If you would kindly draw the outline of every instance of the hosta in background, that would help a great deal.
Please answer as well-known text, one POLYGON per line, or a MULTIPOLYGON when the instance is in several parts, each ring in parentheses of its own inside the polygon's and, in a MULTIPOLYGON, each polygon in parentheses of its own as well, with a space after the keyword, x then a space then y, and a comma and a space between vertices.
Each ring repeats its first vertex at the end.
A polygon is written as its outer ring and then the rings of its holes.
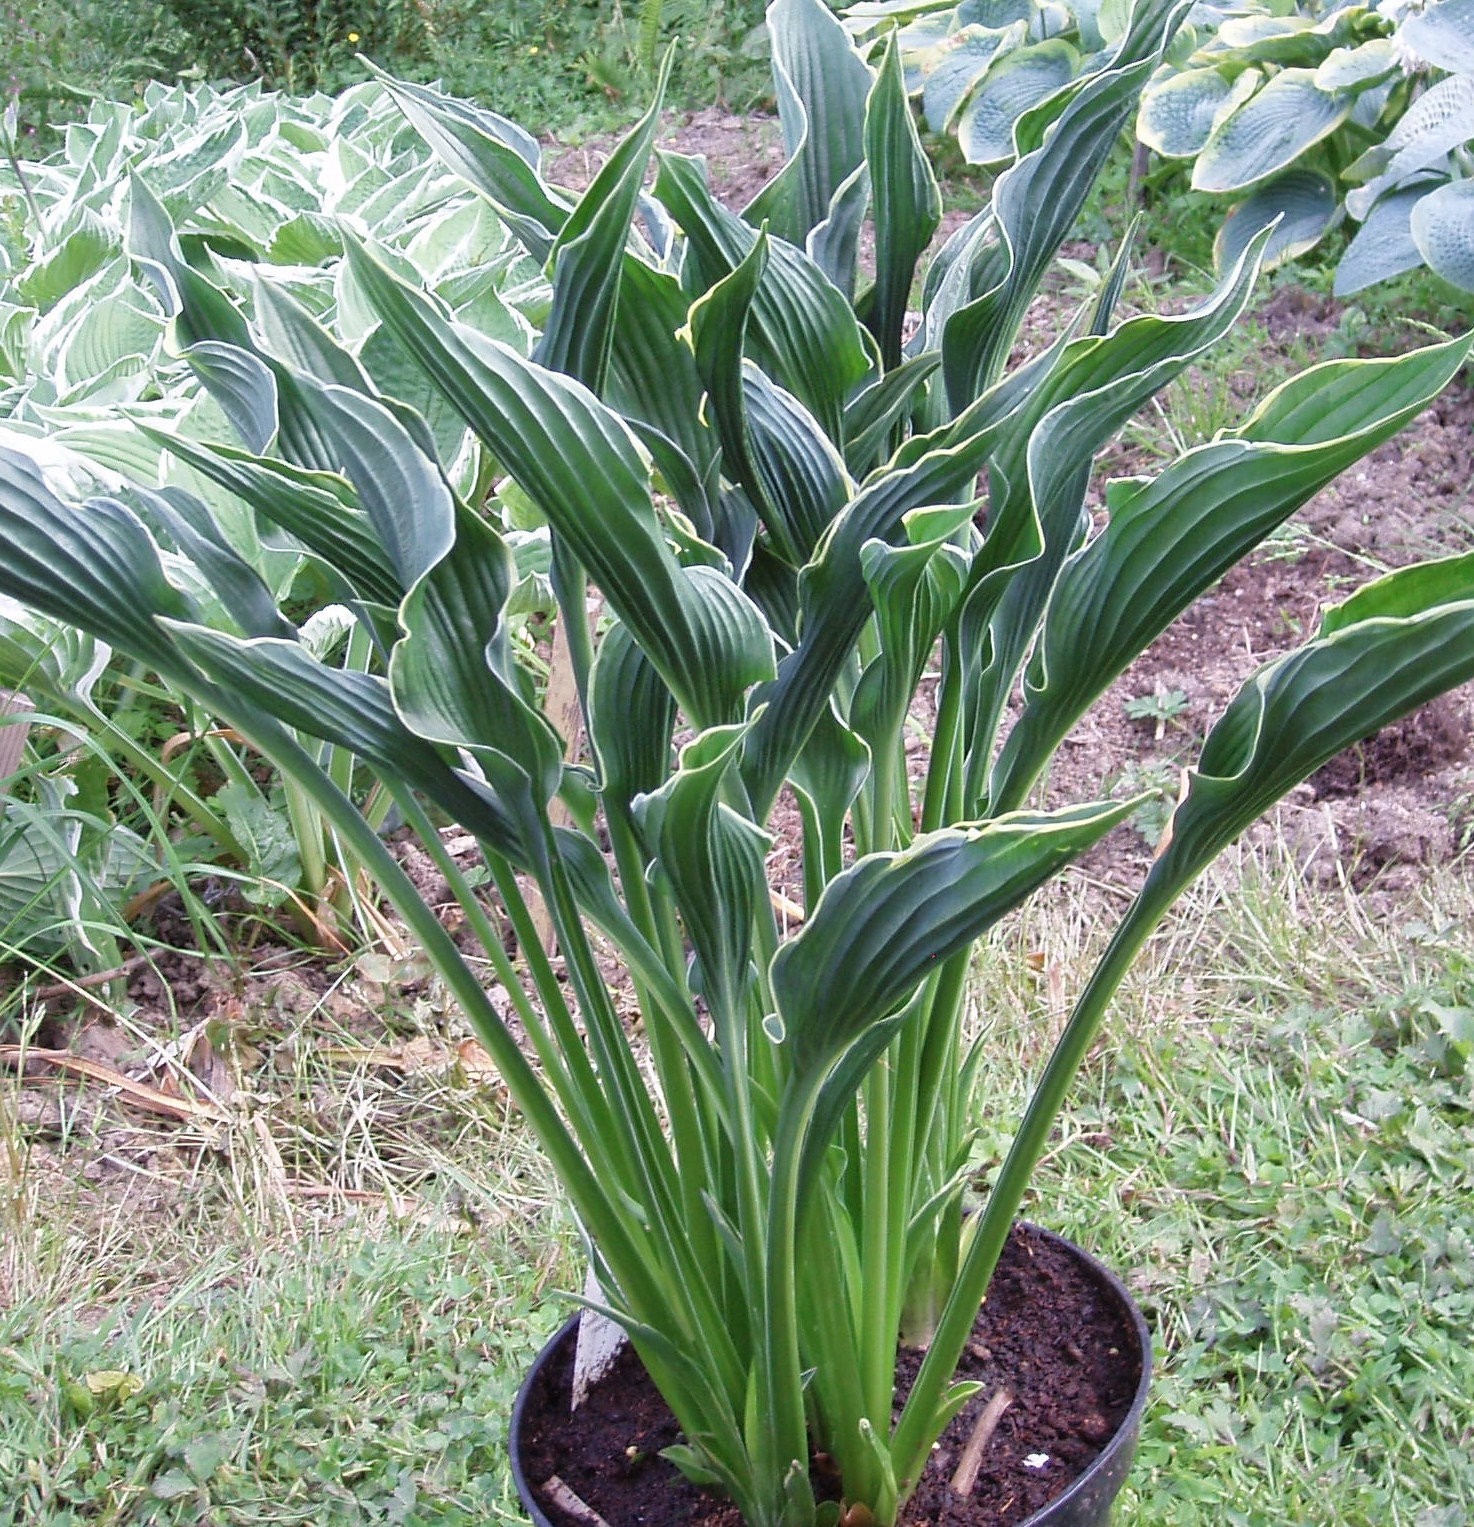
MULTIPOLYGON (((1360 225, 1337 269, 1336 290, 1342 296, 1424 264, 1455 285, 1474 291, 1474 199, 1466 180, 1474 166, 1474 0, 1436 0, 1422 9, 1388 0, 1377 6, 1249 0, 1235 7, 1197 3, 1143 94, 1135 128, 1140 143, 1165 158, 1192 161, 1192 188, 1207 195, 1231 197, 1216 244, 1220 271, 1232 264, 1258 230, 1279 219, 1265 255, 1269 265, 1305 254, 1349 217, 1360 225)), ((962 0, 861 0, 844 11, 852 35, 874 41, 893 31, 903 51, 907 84, 932 132, 953 134, 968 161, 993 168, 1012 162, 1014 125, 1032 105, 1103 65, 1125 25, 1127 8, 1117 0, 962 0)))
MULTIPOLYGON (((198 502, 278 599, 315 580, 290 532, 258 516, 252 501, 282 485, 278 479, 197 459, 203 443, 235 440, 233 424, 168 338, 168 316, 154 280, 125 250, 131 176, 168 211, 192 260, 254 320, 270 328, 280 314, 319 319, 374 380, 417 407, 427 420, 437 456, 467 496, 483 502, 491 489, 492 467, 481 447, 369 313, 339 263, 347 233, 372 231, 390 257, 459 315, 526 352, 548 298, 547 286, 493 209, 444 168, 378 84, 296 100, 250 88, 148 87, 141 104, 101 103, 67 129, 64 148, 44 161, 0 166, 0 442, 38 450, 55 480, 82 491, 136 484, 198 502)), ((307 803, 275 779, 261 783, 252 759, 179 696, 161 693, 154 703, 203 738, 198 747, 165 759, 134 742, 140 698, 115 692, 105 644, 90 653, 86 683, 58 683, 37 661, 34 634, 0 611, 0 688, 25 689, 45 714, 77 729, 165 809, 192 831, 189 858, 236 865, 255 899, 276 904, 300 890, 312 899, 344 889, 337 847, 307 803), (213 781, 207 799, 197 776, 213 781)), ((506 526, 519 560, 518 611, 524 617, 546 606, 547 531, 506 526)), ((49 864, 56 856, 54 837, 23 821, 33 782, 10 791, 5 819, 10 851, 49 864)), ((51 955, 58 945, 37 932, 57 919, 53 901, 33 898, 33 913, 0 921, 12 942, 51 955)), ((309 629, 320 653, 352 664, 366 656, 348 637, 353 621, 328 610, 309 629)), ((105 827, 109 800, 94 790, 90 798, 105 827)), ((62 767, 48 788, 66 790, 69 771, 62 767)))
POLYGON ((1385 0, 1379 5, 1305 6, 1286 14, 1267 4, 1237 12, 1179 67, 1162 71, 1144 92, 1137 127, 1141 142, 1168 158, 1193 158, 1192 186, 1217 196, 1246 193, 1227 215, 1217 245, 1220 264, 1233 260, 1257 230, 1278 217, 1269 258, 1287 259, 1307 252, 1347 217, 1360 224, 1338 266, 1334 288, 1342 296, 1424 264, 1453 284, 1474 292, 1474 202, 1467 177, 1474 165, 1474 4, 1469 0, 1435 0, 1423 9, 1385 0))

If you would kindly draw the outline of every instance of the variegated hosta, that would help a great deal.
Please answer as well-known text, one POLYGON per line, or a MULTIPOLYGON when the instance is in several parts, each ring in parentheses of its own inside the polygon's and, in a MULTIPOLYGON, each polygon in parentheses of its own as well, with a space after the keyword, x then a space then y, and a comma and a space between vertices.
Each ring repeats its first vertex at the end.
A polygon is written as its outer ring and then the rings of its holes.
POLYGON ((1174 69, 1163 69, 1144 91, 1137 127, 1141 142, 1167 157, 1193 159, 1192 186, 1199 191, 1244 196, 1229 212, 1217 241, 1220 263, 1235 259, 1255 232, 1278 219, 1267 257, 1282 260, 1307 252, 1348 216, 1361 225, 1337 267, 1336 292, 1343 296, 1423 264, 1465 290, 1474 290, 1474 201, 1467 181, 1474 144, 1474 5, 1468 0, 1438 0, 1412 8, 1385 3, 1300 7, 1289 15, 1263 4, 1225 20, 1213 36, 1174 69))
POLYGON ((1033 784, 1092 699, 1188 604, 1330 478, 1412 418, 1458 370, 1469 346, 1451 342, 1391 361, 1335 362, 1286 382, 1243 423, 1150 478, 1111 485, 1108 525, 1094 533, 1083 508, 1093 457, 1129 416, 1229 330, 1248 297, 1262 243, 1253 244, 1210 298, 1181 316, 1113 320, 1124 258, 1092 309, 1042 355, 1007 369, 1024 312, 1180 17, 1169 0, 1143 0, 1111 63, 1026 114, 992 203, 930 259, 909 339, 910 293, 940 212, 893 46, 872 70, 820 0, 777 0, 770 17, 789 162, 741 216, 714 200, 699 161, 662 153, 652 199, 641 191, 657 118, 651 110, 576 203, 543 181, 533 141, 498 118, 413 85, 390 85, 407 117, 549 268, 554 298, 534 358, 485 336, 360 242, 347 255, 354 288, 551 527, 555 586, 588 736, 571 763, 506 638, 512 558, 496 528, 449 485, 424 423, 302 312, 284 309, 268 342, 183 255, 157 205, 136 185, 131 248, 172 304, 174 337, 248 444, 191 458, 305 548, 378 653, 363 672, 320 663, 211 518, 186 501, 65 503, 16 452, 0 470, 1 589, 130 653, 236 726, 315 800, 425 945, 567 1184, 606 1295, 685 1429, 680 1466, 728 1491, 755 1527, 815 1520, 806 1459, 815 1444, 840 1463, 846 1500, 886 1524, 913 1486, 939 1428, 968 1396, 950 1377, 1033 1166, 1122 973, 1175 897, 1254 818, 1345 744, 1474 673, 1474 571, 1463 561, 1424 565, 1374 583, 1329 615, 1319 638, 1252 677, 1209 735, 1162 850, 1069 1021, 985 1207, 962 1233, 971 1100, 962 1013, 972 941, 1131 810, 1131 801, 1031 808, 1033 784), (326 740, 383 784, 444 869, 517 1013, 519 1039, 315 750, 326 740), (788 786, 801 807, 805 919, 780 927, 764 871, 774 803, 788 786), (475 837, 521 947, 518 965, 433 825, 450 818, 475 837), (935 734, 920 777, 908 771, 904 732, 919 676, 940 662, 935 734), (644 1020, 636 1042, 601 977, 595 933, 617 945, 644 1020), (897 1423, 890 1412, 897 1335, 930 1345, 897 1423), (558 980, 521 887, 539 890, 568 979, 558 980), (859 274, 859 233, 874 224, 874 278, 859 274), (229 619, 201 620, 201 582, 229 619))

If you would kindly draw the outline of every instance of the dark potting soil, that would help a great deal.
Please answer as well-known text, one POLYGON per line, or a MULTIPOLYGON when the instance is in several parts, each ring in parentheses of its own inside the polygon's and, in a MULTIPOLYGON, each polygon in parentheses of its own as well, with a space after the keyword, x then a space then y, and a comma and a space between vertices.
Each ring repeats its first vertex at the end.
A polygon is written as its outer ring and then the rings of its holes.
MULTIPOLYGON (((902 1527, 1010 1527, 1050 1503, 1087 1467, 1112 1437, 1129 1410, 1140 1376, 1135 1332, 1115 1300, 1066 1250, 1026 1227, 1014 1228, 957 1374, 982 1383, 982 1390, 945 1432, 919 1487, 901 1515, 902 1527), (1002 1386, 1013 1396, 991 1436, 971 1496, 962 1498, 949 1486, 963 1448, 988 1400, 1002 1386)), ((523 1417, 523 1465, 550 1519, 564 1527, 589 1527, 589 1522, 558 1508, 539 1487, 554 1476, 611 1527, 741 1527, 732 1504, 693 1486, 658 1454, 680 1438, 677 1425, 629 1346, 573 1417, 569 1411, 574 1342, 545 1366, 523 1417)), ((901 1352, 897 1386, 904 1397, 915 1377, 920 1354, 901 1352)), ((815 1493, 833 1495, 835 1482, 814 1469, 815 1493)))

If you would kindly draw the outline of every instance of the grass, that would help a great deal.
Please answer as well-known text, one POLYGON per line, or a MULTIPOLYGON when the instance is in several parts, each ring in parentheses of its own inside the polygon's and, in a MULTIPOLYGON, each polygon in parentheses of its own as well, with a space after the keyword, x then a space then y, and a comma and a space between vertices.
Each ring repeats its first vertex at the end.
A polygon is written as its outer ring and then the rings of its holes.
MULTIPOLYGON (((516 1518, 501 1445, 517 1377, 564 1308, 552 1293, 576 1282, 573 1235, 545 1169, 496 1089, 453 1070, 344 1064, 356 1046, 456 1031, 430 991, 396 999, 375 1018, 347 983, 287 1010, 242 1013, 240 1054, 257 1057, 222 1127, 127 1123, 73 1109, 38 1128, 35 1090, 6 1077, 0 1095, 0 1309, 0 1523, 464 1523, 516 1518)), ((1474 1081, 1464 1069, 1474 1032, 1474 887, 1456 870, 1375 911, 1350 889, 1307 892, 1283 843, 1271 833, 1239 852, 1161 936, 1124 996, 1028 1209, 1123 1270, 1157 1332, 1159 1368, 1140 1454, 1116 1520, 1165 1527, 1333 1521, 1351 1527, 1460 1527, 1474 1511, 1474 1244, 1467 1213, 1474 1182, 1474 1081)), ((1029 1077, 1101 939, 1116 890, 1080 878, 984 949, 976 973, 986 1052, 979 1147, 984 1173, 1005 1146, 1029 1077)))

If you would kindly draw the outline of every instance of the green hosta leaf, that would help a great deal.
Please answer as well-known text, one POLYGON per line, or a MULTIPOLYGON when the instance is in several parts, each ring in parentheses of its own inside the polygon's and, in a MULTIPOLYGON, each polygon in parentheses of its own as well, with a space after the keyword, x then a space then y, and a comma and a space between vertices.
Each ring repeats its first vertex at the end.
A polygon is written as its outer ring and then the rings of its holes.
POLYGON ((1461 180, 1439 187, 1420 199, 1411 211, 1410 229, 1418 249, 1429 268, 1449 282, 1467 291, 1474 291, 1474 181, 1461 180))
POLYGON ((201 571, 210 590, 245 635, 294 637, 296 629, 280 614, 273 594, 259 573, 228 542, 206 504, 179 488, 166 488, 157 493, 139 489, 134 490, 142 515, 157 538, 168 540, 201 571))
POLYGON ((772 671, 771 639, 762 617, 736 586, 709 568, 679 566, 654 512, 645 468, 629 432, 617 416, 574 380, 542 369, 511 350, 441 317, 426 298, 400 281, 357 246, 351 254, 360 281, 395 334, 484 440, 589 572, 693 719, 718 720, 741 713, 747 688, 772 671))
POLYGON ((917 407, 921 390, 940 364, 940 355, 934 351, 925 351, 905 360, 855 396, 847 407, 845 419, 845 459, 852 473, 861 478, 889 455, 892 436, 898 424, 917 407))
POLYGON ((596 393, 602 393, 614 338, 625 250, 655 135, 673 54, 667 54, 649 110, 611 154, 558 233, 547 261, 553 284, 552 306, 535 357, 540 364, 576 377, 596 393))
POLYGON ((768 22, 773 49, 773 71, 788 163, 744 214, 754 224, 767 220, 776 235, 798 246, 829 216, 834 199, 864 160, 863 125, 872 74, 829 7, 820 0, 777 0, 769 9, 768 22))
POLYGON ((79 626, 107 643, 143 660, 168 676, 180 668, 172 645, 153 622, 155 614, 190 620, 195 613, 186 598, 166 580, 156 547, 135 514, 112 500, 99 500, 81 508, 64 503, 51 492, 34 462, 19 453, 0 447, 0 543, 6 547, 0 562, 0 591, 60 621, 79 626))
POLYGON ((1232 104, 1239 81, 1248 80, 1251 91, 1258 78, 1251 72, 1240 74, 1232 79, 1218 68, 1199 68, 1171 74, 1152 82, 1142 94, 1137 120, 1137 136, 1144 145, 1167 158, 1196 156, 1205 146, 1226 105, 1232 104))
POLYGON ((1378 282, 1418 267, 1424 261, 1411 230, 1411 211, 1431 189, 1426 184, 1386 195, 1371 208, 1362 227, 1350 242, 1336 270, 1334 292, 1337 297, 1346 297, 1378 282))
POLYGON ((891 373, 901 364, 901 335, 916 266, 940 223, 942 198, 907 103, 898 49, 893 39, 888 45, 865 111, 864 144, 875 207, 875 280, 867 324, 879 345, 886 370, 891 373))
POLYGON ((967 579, 969 559, 964 551, 948 542, 973 517, 971 504, 930 511, 913 511, 907 518, 908 546, 896 547, 874 540, 862 547, 861 564, 876 613, 880 654, 865 667, 850 706, 850 724, 874 751, 897 744, 919 678, 937 639, 960 598, 967 579))
POLYGON ((785 1047, 798 1074, 816 1074, 830 1068, 852 1047, 864 1041, 869 1049, 891 1033, 876 1028, 906 1003, 926 976, 958 952, 1134 809, 1135 802, 1090 804, 1051 813, 1019 813, 984 824, 947 829, 920 837, 904 852, 866 855, 828 885, 801 932, 778 951, 769 976, 785 1030, 785 1047))
POLYGON ((707 730, 681 750, 679 769, 659 790, 635 799, 634 814, 659 871, 669 879, 688 935, 700 961, 702 989, 717 1021, 721 1043, 729 1064, 739 1063, 742 1000, 752 976, 753 933, 757 916, 771 917, 764 866, 771 840, 762 828, 721 799, 735 782, 735 765, 744 727, 732 726, 707 730))
POLYGON ((1108 527, 1067 564, 1051 597, 1039 646, 1028 672, 1025 710, 1010 734, 994 770, 992 800, 1002 810, 1020 801, 1060 741, 1089 705, 1189 603, 1334 476, 1399 430, 1434 398, 1462 366, 1470 345, 1460 340, 1393 360, 1336 362, 1310 370, 1268 399, 1236 436, 1199 447, 1115 504, 1108 527))
POLYGON ((300 642, 275 639, 243 640, 200 626, 168 621, 164 627, 179 651, 206 673, 232 698, 228 713, 249 732, 251 712, 258 711, 306 734, 348 749, 379 774, 406 782, 450 813, 455 820, 519 862, 526 862, 512 818, 494 795, 450 769, 435 746, 405 726, 394 705, 388 681, 371 674, 331 666, 316 660, 300 642))
MULTIPOLYGON (((1364 606, 1368 618, 1342 627, 1260 670, 1240 691, 1209 734, 1142 895, 1145 902, 1173 896, 1267 808, 1343 748, 1371 734, 1436 695, 1474 676, 1474 585, 1465 585, 1463 599, 1414 613, 1380 617, 1364 606)), ((1403 601, 1384 587, 1382 597, 1399 610, 1403 601)))
POLYGON ((80 221, 79 225, 41 259, 28 267, 15 284, 17 292, 30 304, 45 312, 103 267, 120 249, 120 239, 94 214, 87 210, 80 221))
POLYGON ((1312 69, 1284 69, 1215 129, 1194 165, 1193 188, 1214 193, 1246 188, 1285 168, 1339 127, 1350 113, 1353 97, 1347 92, 1332 94, 1317 87, 1312 69))
MULTIPOLYGON (((523 695, 508 641, 504 612, 514 577, 513 558, 498 533, 467 510, 456 515, 455 540, 441 560, 424 572, 405 599, 399 615, 405 634, 395 647, 390 668, 390 685, 398 712, 412 731, 432 742, 468 749, 478 760, 503 799, 541 812, 557 788, 562 773, 563 743, 546 718, 523 695)), ((528 841, 536 833, 535 821, 529 818, 528 841)))
POLYGON ((1215 240, 1215 263, 1221 271, 1236 262, 1258 232, 1274 223, 1262 260, 1267 269, 1306 253, 1340 220, 1338 188, 1329 176, 1305 168, 1287 172, 1262 185, 1229 213, 1215 240))
POLYGON ((1399 42, 1409 51, 1436 67, 1455 73, 1474 75, 1474 0, 1440 0, 1440 3, 1429 4, 1421 12, 1407 16, 1399 30, 1399 42))
POLYGON ((928 290, 926 334, 940 337, 947 397, 955 414, 976 400, 1000 373, 1022 318, 1053 255, 1073 224, 1083 202, 1184 10, 1175 0, 1145 0, 1133 14, 1132 25, 1110 65, 1080 80, 1071 91, 1060 92, 1016 123, 1022 158, 999 177, 994 196, 994 216, 977 221, 951 261, 956 277, 928 290))
POLYGON ((307 472, 275 460, 259 458, 227 446, 199 444, 185 437, 148 429, 149 436, 184 461, 248 503, 264 521, 287 532, 324 561, 344 581, 353 596, 383 605, 398 606, 406 588, 346 481, 333 475, 307 472))
POLYGON ((669 777, 671 740, 676 720, 676 706, 670 691, 624 625, 616 621, 603 638, 592 670, 589 689, 589 737, 598 762, 603 797, 626 804, 636 795, 656 790, 669 777))
POLYGON ((958 112, 965 103, 973 87, 985 74, 1001 52, 1013 50, 1028 39, 1027 23, 1020 21, 1013 25, 997 28, 973 24, 964 26, 950 35, 933 50, 923 88, 923 109, 929 130, 938 134, 950 130, 958 112))
POLYGON ((1079 52, 1064 39, 1056 38, 1004 55, 987 71, 956 120, 957 140, 968 162, 985 165, 1000 164, 1015 157, 1014 124, 1031 108, 1071 82, 1079 66, 1079 52))
POLYGON ((1454 604, 1474 596, 1474 554, 1466 553, 1409 566, 1395 571, 1362 587, 1348 599, 1326 611, 1322 619, 1319 635, 1327 637, 1365 620, 1382 618, 1405 619, 1439 605, 1454 604))
MULTIPOLYGON (((864 333, 847 298, 801 250, 776 237, 770 243, 768 270, 753 300, 749 338, 751 357, 815 415, 833 440, 841 440, 843 407, 851 389, 873 369, 864 333)), ((691 291, 703 292, 730 274, 750 252, 758 232, 714 202, 699 161, 661 152, 655 192, 688 237, 686 259, 691 291)))

